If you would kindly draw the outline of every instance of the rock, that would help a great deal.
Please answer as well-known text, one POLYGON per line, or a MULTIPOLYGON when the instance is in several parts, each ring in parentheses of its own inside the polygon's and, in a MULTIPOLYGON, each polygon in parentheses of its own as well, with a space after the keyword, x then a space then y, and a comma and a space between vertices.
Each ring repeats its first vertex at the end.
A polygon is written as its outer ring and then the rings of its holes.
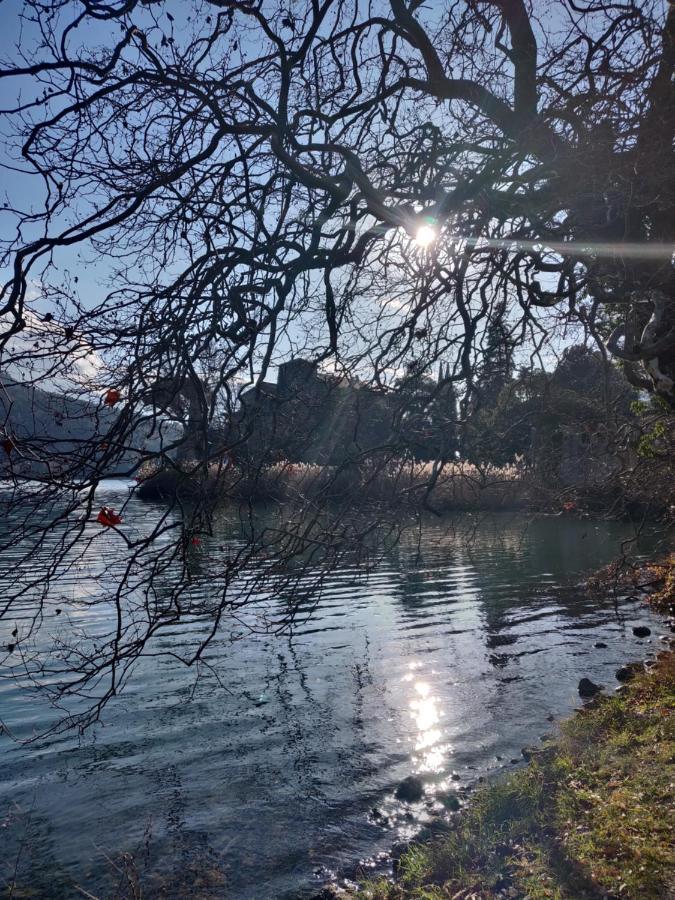
MULTIPOLYGON (((521 753, 525 761, 530 762, 531 760, 540 761, 547 759, 555 752, 555 744, 551 742, 541 747, 532 746, 522 748, 521 753)), ((512 760, 512 762, 518 762, 518 760, 512 760)))
POLYGON ((428 832, 430 838, 433 837, 449 833, 451 831, 452 827, 451 823, 447 821, 447 819, 441 816, 435 816, 429 821, 425 830, 428 832))
POLYGON ((410 775, 403 780, 396 789, 395 796, 398 800, 408 803, 414 803, 420 801, 424 795, 424 785, 420 778, 414 775, 410 775))
POLYGON ((392 866, 394 877, 398 874, 401 859, 411 846, 411 842, 399 842, 394 844, 390 853, 392 861, 392 866))
MULTIPOLYGON (((436 819, 431 819, 416 833, 414 841, 415 844, 427 844, 434 838, 438 836, 442 833, 440 830, 436 830, 436 819)), ((448 833, 448 829, 446 826, 444 833, 448 833)))
POLYGON ((616 670, 615 676, 617 680, 623 683, 630 681, 638 674, 644 670, 642 663, 630 663, 623 666, 616 670))
POLYGON ((603 641, 599 641, 594 644, 594 648, 598 649, 602 649, 607 648, 608 645, 604 642, 603 641))
POLYGON ((517 758, 514 758, 510 759, 510 764, 515 765, 517 765, 521 763, 521 760, 517 758))
POLYGON ((321 889, 318 893, 313 896, 310 900, 342 900, 348 896, 345 892, 334 885, 330 884, 321 889))
POLYGON ((454 781, 459 781, 461 777, 460 776, 457 772, 453 771, 451 775, 451 780, 454 781))
POLYGON ((461 804, 458 798, 453 794, 451 794, 441 798, 441 801, 444 807, 450 811, 457 812, 461 808, 461 804))
POLYGON ((651 635, 651 629, 646 626, 637 626, 632 629, 634 635, 639 638, 645 638, 651 635))
POLYGON ((493 883, 493 889, 497 891, 502 891, 506 889, 511 886, 512 882, 511 877, 507 874, 500 873, 496 877, 493 883))
POLYGON ((593 697, 601 691, 602 687, 596 684, 586 677, 579 680, 578 689, 579 696, 585 699, 593 697))

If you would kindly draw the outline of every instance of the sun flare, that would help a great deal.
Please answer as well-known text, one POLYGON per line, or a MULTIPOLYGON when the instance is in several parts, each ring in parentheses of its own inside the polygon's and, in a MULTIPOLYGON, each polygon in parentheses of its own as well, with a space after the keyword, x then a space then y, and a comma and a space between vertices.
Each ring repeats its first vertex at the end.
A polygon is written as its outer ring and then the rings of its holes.
POLYGON ((414 239, 416 244, 420 247, 425 248, 432 244, 437 237, 437 232, 435 228, 430 225, 420 225, 417 231, 414 239))

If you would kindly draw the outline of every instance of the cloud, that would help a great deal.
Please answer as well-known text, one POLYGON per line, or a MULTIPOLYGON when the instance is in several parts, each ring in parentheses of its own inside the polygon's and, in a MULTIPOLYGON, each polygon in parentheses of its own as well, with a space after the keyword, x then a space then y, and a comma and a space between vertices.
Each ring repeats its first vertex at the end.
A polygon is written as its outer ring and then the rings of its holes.
MULTIPOLYGON (((103 362, 90 346, 76 336, 69 340, 62 325, 51 321, 46 322, 27 309, 24 313, 26 325, 22 331, 11 336, 0 354, 0 372, 5 379, 24 384, 32 384, 48 392, 75 393, 79 395, 98 393, 101 389, 101 383, 105 370, 103 362)), ((9 316, 0 317, 0 332, 10 324, 9 316)))

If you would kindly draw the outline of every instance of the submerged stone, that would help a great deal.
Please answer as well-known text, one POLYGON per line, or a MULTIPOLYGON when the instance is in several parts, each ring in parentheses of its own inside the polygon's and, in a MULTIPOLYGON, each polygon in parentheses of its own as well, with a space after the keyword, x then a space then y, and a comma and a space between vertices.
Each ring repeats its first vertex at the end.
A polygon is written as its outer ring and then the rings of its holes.
POLYGON ((461 808, 461 804, 458 798, 454 794, 450 794, 441 798, 441 801, 444 807, 450 811, 455 812, 461 808))
POLYGON ((347 893, 338 887, 332 884, 330 884, 325 886, 316 894, 310 900, 340 900, 347 897, 347 893))
POLYGON ((646 626, 635 626, 632 630, 634 635, 639 638, 645 638, 651 635, 651 629, 646 626))
POLYGON ((371 819, 381 826, 385 826, 389 824, 389 817, 382 812, 379 808, 373 807, 371 810, 371 819))
POLYGON ((410 775, 403 780, 398 786, 395 793, 395 798, 407 803, 412 803, 420 801, 424 795, 424 786, 422 780, 418 777, 414 775, 410 775))

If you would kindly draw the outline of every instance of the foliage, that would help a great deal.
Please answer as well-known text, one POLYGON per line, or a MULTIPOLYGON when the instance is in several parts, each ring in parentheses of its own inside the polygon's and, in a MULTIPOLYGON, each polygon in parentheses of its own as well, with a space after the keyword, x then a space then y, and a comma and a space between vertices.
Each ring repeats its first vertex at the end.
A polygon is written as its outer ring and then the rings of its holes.
POLYGON ((404 377, 397 382, 398 395, 394 404, 395 412, 394 428, 400 448, 418 460, 454 460, 458 447, 457 423, 458 415, 456 394, 451 380, 440 374, 438 382, 420 372, 415 362, 411 362, 404 377))
POLYGON ((616 454, 615 442, 620 431, 630 422, 630 402, 635 394, 615 368, 607 363, 600 353, 581 345, 573 345, 565 350, 553 372, 522 370, 516 378, 505 381, 489 406, 477 409, 467 422, 464 434, 463 453, 472 461, 488 460, 495 464, 503 464, 517 457, 523 458, 531 466, 545 469, 547 477, 559 477, 560 466, 571 456, 578 455, 578 445, 584 444, 584 453, 588 458, 591 442, 595 442, 595 454, 609 457, 616 454))

